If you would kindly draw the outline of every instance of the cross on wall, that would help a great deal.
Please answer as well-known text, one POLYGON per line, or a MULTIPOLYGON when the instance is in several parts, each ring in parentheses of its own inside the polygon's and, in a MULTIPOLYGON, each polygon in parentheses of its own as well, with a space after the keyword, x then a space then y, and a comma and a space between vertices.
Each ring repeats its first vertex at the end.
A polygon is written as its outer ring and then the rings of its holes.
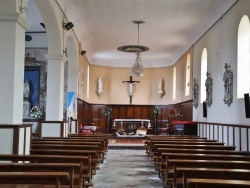
POLYGON ((128 81, 122 81, 122 83, 130 84, 129 85, 129 90, 130 100, 130 104, 132 104, 132 97, 133 89, 133 85, 139 83, 139 81, 134 81, 132 80, 132 76, 130 76, 130 80, 128 81))

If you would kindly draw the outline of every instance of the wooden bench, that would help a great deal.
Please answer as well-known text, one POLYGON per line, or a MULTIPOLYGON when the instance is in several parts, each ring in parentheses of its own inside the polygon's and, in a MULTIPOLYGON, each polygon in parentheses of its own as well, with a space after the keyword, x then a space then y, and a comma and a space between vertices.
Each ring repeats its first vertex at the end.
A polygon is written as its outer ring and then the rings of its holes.
POLYGON ((220 186, 221 188, 232 187, 241 187, 239 188, 247 187, 249 188, 250 186, 250 181, 242 180, 231 180, 213 179, 207 179, 191 178, 187 178, 187 188, 191 188, 193 184, 194 186, 195 184, 195 188, 200 188, 198 187, 202 186, 202 188, 210 188, 216 186, 216 187, 220 186))
POLYGON ((154 155, 153 157, 155 165, 156 165, 156 171, 158 168, 158 164, 161 164, 161 155, 163 152, 168 153, 190 153, 207 154, 212 154, 229 155, 246 155, 246 156, 250 155, 250 153, 248 152, 237 151, 227 150, 219 150, 201 149, 188 149, 182 148, 184 149, 167 148, 157 148, 157 150, 154 155))
MULTIPOLYGON (((0 161, 6 162, 10 162, 18 164, 17 162, 28 163, 32 163, 36 164, 43 163, 60 163, 69 164, 73 163, 76 164, 80 164, 80 169, 75 169, 74 174, 75 174, 75 178, 76 180, 78 176, 79 178, 79 184, 84 184, 85 186, 86 182, 82 180, 86 179, 87 183, 91 182, 92 178, 91 173, 91 157, 89 156, 77 156, 57 155, 27 155, 7 154, 0 154, 0 161)), ((59 166, 59 168, 63 168, 61 167, 59 166)))
POLYGON ((36 148, 37 144, 42 144, 46 146, 51 145, 57 144, 58 145, 81 145, 94 146, 90 148, 92 149, 97 148, 97 153, 99 153, 101 157, 100 163, 101 161, 101 164, 104 160, 105 154, 106 153, 105 150, 103 142, 99 141, 100 142, 94 141, 79 141, 61 140, 55 140, 49 141, 41 139, 42 140, 32 140, 31 144, 31 148, 36 148))
POLYGON ((150 151, 153 146, 152 146, 154 142, 159 141, 167 141, 178 142, 176 141, 185 142, 217 142, 217 140, 208 140, 204 138, 205 139, 192 138, 188 139, 184 138, 180 139, 176 138, 170 138, 172 139, 167 138, 163 138, 157 139, 158 138, 155 138, 151 139, 145 142, 144 147, 145 145, 147 155, 150 156, 150 151))
POLYGON ((208 142, 192 141, 184 142, 180 141, 170 142, 164 141, 166 142, 156 141, 155 142, 151 142, 151 144, 149 148, 148 149, 149 156, 154 157, 152 156, 157 155, 157 148, 185 148, 183 149, 187 148, 190 149, 194 148, 196 149, 201 148, 201 149, 206 147, 206 149, 214 149, 219 148, 219 149, 223 148, 224 149, 226 147, 228 151, 229 150, 233 150, 236 148, 234 147, 228 146, 222 147, 223 146, 224 146, 224 143, 214 142, 208 142), (168 146, 170 145, 176 145, 174 146, 168 146), (174 147, 177 145, 178 145, 178 147, 174 147))
POLYGON ((50 141, 55 141, 53 140, 61 141, 70 140, 68 141, 75 142, 102 142, 102 145, 106 154, 107 150, 108 152, 108 144, 109 142, 107 138, 95 137, 44 137, 41 139, 39 140, 50 141))
POLYGON ((56 188, 60 188, 62 183, 70 181, 69 180, 69 173, 65 172, 35 172, 37 173, 31 172, 0 172, 0 184, 37 184, 44 185, 48 184, 51 185, 55 185, 56 188))
POLYGON ((0 163, 0 172, 68 172, 69 174, 69 182, 64 182, 72 188, 75 186, 73 185, 78 185, 78 187, 82 186, 82 180, 78 178, 75 178, 75 172, 79 173, 80 168, 80 164, 78 163, 0 163))
POLYGON ((186 153, 162 153, 162 160, 160 168, 159 167, 159 172, 166 184, 169 180, 169 172, 171 172, 170 169, 174 167, 169 163, 169 160, 173 159, 177 159, 196 160, 215 160, 234 161, 250 161, 250 157, 249 156, 239 155, 223 155, 209 154, 203 155, 205 154, 200 154, 194 153, 196 154, 186 153))
MULTIPOLYGON (((68 150, 50 149, 31 149, 30 152, 33 156, 33 154, 38 155, 62 155, 83 156, 87 156, 91 158, 91 175, 90 179, 91 181, 94 174, 95 174, 97 169, 98 169, 98 164, 99 158, 98 160, 97 152, 94 150, 68 150)), ((91 184, 90 181, 89 184, 91 184)))
POLYGON ((76 150, 89 151, 91 150, 96 151, 96 155, 94 156, 92 156, 92 162, 95 162, 97 166, 97 164, 102 161, 102 154, 98 145, 73 145, 55 144, 32 144, 31 147, 31 149, 47 149, 64 150, 76 150))
MULTIPOLYGON (((232 169, 250 169, 250 161, 235 161, 215 160, 189 160, 175 159, 171 159, 168 161, 170 166, 172 163, 173 169, 173 186, 176 187, 178 182, 177 180, 178 178, 191 177, 188 175, 184 176, 187 170, 187 169, 196 168, 213 168, 232 169)), ((183 178, 179 183, 183 184, 185 182, 183 178)), ((216 178, 220 177, 222 179, 221 175, 216 178)), ((236 176, 233 177, 236 178, 236 176)), ((207 177, 209 176, 204 176, 207 177)))

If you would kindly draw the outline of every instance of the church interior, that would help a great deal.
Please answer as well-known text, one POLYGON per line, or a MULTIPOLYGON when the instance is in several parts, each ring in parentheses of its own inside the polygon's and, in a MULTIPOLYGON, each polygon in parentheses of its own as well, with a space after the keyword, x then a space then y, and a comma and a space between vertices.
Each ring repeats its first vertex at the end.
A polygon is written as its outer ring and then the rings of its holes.
POLYGON ((97 0, 1 0, 0 17, 2 26, 0 28, 0 66, 1 107, 0 112, 0 188, 47 187, 92 187, 96 188, 123 187, 163 187, 167 188, 192 187, 250 187, 250 102, 249 98, 250 88, 250 2, 246 0, 137 0, 97 0))

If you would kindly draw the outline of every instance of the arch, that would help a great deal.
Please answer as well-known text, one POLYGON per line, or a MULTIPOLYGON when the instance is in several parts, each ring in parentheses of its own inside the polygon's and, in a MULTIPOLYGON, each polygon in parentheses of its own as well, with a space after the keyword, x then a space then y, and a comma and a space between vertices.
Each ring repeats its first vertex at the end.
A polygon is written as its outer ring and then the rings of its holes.
POLYGON ((242 98, 244 97, 244 93, 249 93, 249 85, 250 77, 249 79, 250 67, 250 57, 249 59, 250 53, 250 25, 248 16, 244 15, 241 19, 240 23, 239 24, 238 31, 237 52, 237 98, 242 98))
POLYGON ((190 54, 188 54, 186 64, 186 73, 185 88, 185 96, 188 96, 190 93, 190 81, 191 69, 190 65, 191 59, 190 61, 191 57, 190 59, 190 54))
POLYGON ((173 100, 176 100, 176 68, 174 65, 173 70, 173 100))
POLYGON ((63 41, 62 37, 62 33, 63 29, 61 23, 63 22, 57 19, 60 18, 60 15, 56 15, 56 11, 57 13, 61 12, 54 9, 58 8, 59 10, 59 8, 55 1, 45 0, 34 0, 40 13, 46 27, 47 36, 48 44, 48 54, 62 54, 63 48, 62 41, 63 41))
POLYGON ((202 53, 201 60, 201 76, 200 91, 200 101, 202 104, 204 100, 205 102, 206 98, 206 90, 205 83, 206 79, 207 65, 207 50, 208 49, 204 48, 202 53))
POLYGON ((67 54, 66 54, 68 58, 68 91, 72 91, 77 92, 78 74, 78 49, 73 37, 72 36, 68 36, 66 42, 66 48, 67 54))

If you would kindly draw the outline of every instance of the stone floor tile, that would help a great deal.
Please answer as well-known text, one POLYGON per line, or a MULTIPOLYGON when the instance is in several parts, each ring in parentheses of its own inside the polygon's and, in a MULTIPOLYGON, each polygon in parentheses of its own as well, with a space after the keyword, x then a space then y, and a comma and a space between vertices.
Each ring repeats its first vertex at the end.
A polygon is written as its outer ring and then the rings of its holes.
POLYGON ((152 161, 145 155, 145 150, 125 149, 109 149, 107 156, 104 163, 100 164, 100 168, 94 176, 93 179, 93 184, 94 184, 93 188, 162 188, 162 179, 158 178, 158 174, 155 170, 152 161))

